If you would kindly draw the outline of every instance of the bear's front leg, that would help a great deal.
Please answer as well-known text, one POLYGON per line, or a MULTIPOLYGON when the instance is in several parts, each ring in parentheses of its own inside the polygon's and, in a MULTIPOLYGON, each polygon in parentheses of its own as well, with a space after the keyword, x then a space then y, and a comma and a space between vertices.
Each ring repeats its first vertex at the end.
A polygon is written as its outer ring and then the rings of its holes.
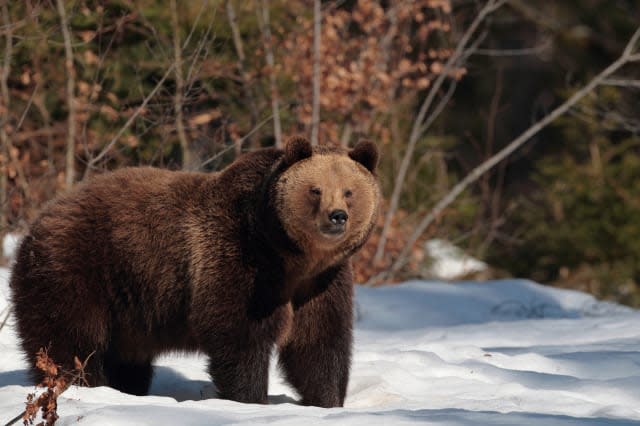
POLYGON ((241 344, 229 342, 221 343, 214 351, 209 353, 209 373, 218 390, 218 396, 223 399, 227 399, 247 403, 254 403, 267 404, 269 360, 270 356, 270 347, 258 348, 246 346, 241 344))
POLYGON ((327 281, 314 284, 327 287, 320 293, 294 307, 294 323, 292 332, 287 341, 279 350, 279 364, 287 379, 301 395, 303 404, 324 407, 343 407, 348 382, 351 359, 352 341, 352 302, 353 292, 350 267, 346 266, 327 281))

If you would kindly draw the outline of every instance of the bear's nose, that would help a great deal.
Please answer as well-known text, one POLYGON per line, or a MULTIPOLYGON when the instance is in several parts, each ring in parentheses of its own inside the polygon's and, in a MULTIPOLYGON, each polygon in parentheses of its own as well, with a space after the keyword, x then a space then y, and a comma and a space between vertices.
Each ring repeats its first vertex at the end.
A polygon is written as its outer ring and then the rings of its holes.
POLYGON ((348 215, 344 210, 338 209, 339 210, 333 210, 329 215, 330 222, 336 225, 344 225, 348 219, 348 215))

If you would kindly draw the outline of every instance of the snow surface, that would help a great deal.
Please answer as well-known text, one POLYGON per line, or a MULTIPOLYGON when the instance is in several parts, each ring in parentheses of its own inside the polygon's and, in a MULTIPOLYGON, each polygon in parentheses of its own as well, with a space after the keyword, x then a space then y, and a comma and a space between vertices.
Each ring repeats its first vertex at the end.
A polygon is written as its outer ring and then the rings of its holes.
MULTIPOLYGON (((408 282, 398 286, 375 288, 358 287, 353 367, 345 408, 327 409, 297 406, 295 393, 282 381, 276 369, 272 369, 269 392, 271 405, 242 404, 215 398, 215 389, 205 373, 205 357, 196 355, 168 355, 158 359, 150 397, 133 397, 105 387, 91 389, 72 387, 59 398, 59 425, 206 425, 229 424, 326 425, 403 425, 426 424, 449 425, 640 425, 640 312, 613 304, 600 302, 583 293, 549 288, 524 280, 503 280, 483 283, 408 282)), ((35 389, 26 379, 26 366, 18 350, 12 320, 0 332, 0 424, 4 424, 23 409, 26 395, 35 389)), ((8 306, 7 269, 0 269, 0 323, 8 306)))
POLYGON ((18 245, 22 239, 22 235, 17 233, 7 233, 2 240, 3 254, 6 259, 12 260, 15 256, 16 251, 18 245))
POLYGON ((453 280, 470 274, 484 271, 488 268, 487 264, 466 254, 463 250, 448 241, 440 239, 430 239, 423 245, 431 261, 429 267, 427 268, 425 276, 446 280, 453 280))

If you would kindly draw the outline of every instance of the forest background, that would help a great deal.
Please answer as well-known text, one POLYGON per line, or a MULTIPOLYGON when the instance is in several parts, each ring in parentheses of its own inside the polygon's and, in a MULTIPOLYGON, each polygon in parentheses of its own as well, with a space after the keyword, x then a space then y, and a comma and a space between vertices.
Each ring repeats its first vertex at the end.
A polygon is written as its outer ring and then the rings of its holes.
POLYGON ((241 152, 277 145, 294 133, 307 135, 313 143, 349 146, 362 138, 376 141, 382 152, 379 175, 385 197, 377 230, 356 261, 357 281, 372 284, 428 275, 430 260, 424 242, 434 238, 447 240, 492 266, 478 278, 518 276, 553 285, 582 289, 604 298, 640 307, 640 2, 633 0, 386 0, 240 0, 120 0, 116 1, 0 0, 0 233, 22 232, 42 204, 93 174, 131 165, 150 165, 174 169, 213 171, 228 165, 241 152))

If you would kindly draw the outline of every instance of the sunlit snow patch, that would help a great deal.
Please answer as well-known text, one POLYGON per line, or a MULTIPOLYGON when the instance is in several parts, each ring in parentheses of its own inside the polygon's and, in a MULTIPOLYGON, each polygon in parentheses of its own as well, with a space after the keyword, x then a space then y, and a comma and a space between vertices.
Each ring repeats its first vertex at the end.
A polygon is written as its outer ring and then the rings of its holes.
POLYGON ((427 271, 430 276, 434 278, 449 280, 459 278, 474 273, 481 272, 487 269, 487 264, 466 254, 459 248, 447 241, 440 239, 431 239, 426 242, 424 246, 428 255, 431 259, 431 264, 427 271))

